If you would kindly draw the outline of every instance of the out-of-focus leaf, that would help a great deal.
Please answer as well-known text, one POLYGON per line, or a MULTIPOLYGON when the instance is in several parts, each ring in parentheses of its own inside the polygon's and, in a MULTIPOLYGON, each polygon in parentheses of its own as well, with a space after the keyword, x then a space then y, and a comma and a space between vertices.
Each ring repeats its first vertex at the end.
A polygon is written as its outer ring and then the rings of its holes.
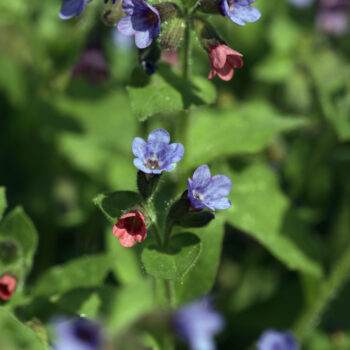
POLYGON ((127 284, 134 283, 139 280, 143 278, 143 276, 139 260, 137 253, 134 249, 127 249, 120 244, 117 238, 113 236, 112 231, 112 227, 111 229, 106 230, 105 237, 107 249, 110 255, 114 257, 114 262, 112 270, 118 280, 122 284, 127 284))
POLYGON ((108 309, 109 318, 108 319, 108 327, 113 334, 115 334, 120 331, 127 328, 133 322, 146 313, 153 310, 156 306, 156 301, 154 297, 154 281, 151 279, 144 279, 120 288, 109 288, 101 292, 101 297, 104 302, 104 307, 108 309))
POLYGON ((101 285, 108 272, 112 267, 115 259, 111 256, 102 254, 100 255, 96 255, 86 256, 78 259, 72 260, 64 265, 53 267, 43 274, 37 283, 34 291, 35 295, 44 295, 46 296, 63 294, 64 293, 77 288, 95 287, 101 285))
POLYGON ((132 109, 137 118, 142 121, 149 117, 159 113, 179 111, 214 102, 216 97, 215 89, 212 83, 202 77, 198 76, 192 78, 190 83, 184 80, 166 65, 159 65, 159 70, 151 77, 147 76, 139 67, 134 72, 128 90, 131 102, 132 109))
POLYGON ((7 205, 5 189, 4 187, 0 187, 0 220, 1 220, 6 209, 7 205))
POLYGON ((182 284, 176 284, 176 293, 178 302, 186 302, 194 299, 209 292, 213 285, 215 280, 220 258, 224 228, 224 221, 220 215, 213 219, 208 226, 191 230, 200 238, 201 244, 201 252, 196 264, 193 268, 184 278, 182 284))
POLYGON ((23 255, 23 265, 24 273, 28 273, 31 268, 34 254, 37 248, 38 234, 30 218, 29 218, 21 207, 17 207, 9 213, 3 220, 0 225, 0 238, 8 238, 16 242, 21 248, 23 255))
POLYGON ((155 277, 168 280, 180 281, 181 282, 186 274, 194 267, 200 253, 201 246, 198 237, 190 233, 182 233, 184 234, 175 235, 170 242, 170 247, 166 251, 153 247, 148 247, 143 249, 141 258, 147 272, 155 277))
POLYGON ((33 330, 22 323, 13 315, 9 311, 2 307, 0 307, 0 349, 9 350, 45 350, 49 348, 48 346, 33 330))
POLYGON ((187 164, 198 164, 205 163, 221 155, 230 155, 246 153, 254 153, 260 151, 265 148, 278 133, 295 129, 306 125, 308 121, 304 118, 296 117, 281 117, 268 103, 256 101, 251 101, 247 105, 218 112, 210 109, 204 110, 193 116, 189 128, 188 146, 186 150, 187 164))
POLYGON ((108 194, 100 194, 92 201, 96 204, 106 217, 111 223, 115 223, 122 214, 128 209, 141 201, 141 199, 136 192, 128 191, 119 191, 108 194))
POLYGON ((270 56, 265 59, 254 68, 253 72, 257 79, 265 82, 272 83, 281 83, 286 81, 292 74, 294 67, 293 61, 291 57, 287 57, 275 55, 276 56, 270 56))
POLYGON ((230 224, 252 236, 266 248, 272 254, 289 268, 293 270, 301 271, 318 277, 322 275, 322 270, 319 264, 304 253, 288 236, 283 234, 283 220, 289 206, 288 200, 283 194, 279 188, 275 174, 265 166, 258 165, 252 166, 241 173, 225 173, 231 178, 233 186, 230 197, 232 204, 231 208, 222 213, 230 224))

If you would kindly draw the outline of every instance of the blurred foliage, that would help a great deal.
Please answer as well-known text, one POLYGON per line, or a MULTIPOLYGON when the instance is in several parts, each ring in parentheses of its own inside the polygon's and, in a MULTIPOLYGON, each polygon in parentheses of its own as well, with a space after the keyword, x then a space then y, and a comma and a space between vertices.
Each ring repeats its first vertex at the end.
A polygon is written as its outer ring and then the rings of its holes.
MULTIPOLYGON (((304 348, 308 350, 346 350, 350 348, 350 324, 348 315, 350 288, 346 282, 350 269, 350 58, 349 35, 335 38, 315 30, 315 9, 293 9, 284 0, 256 1, 263 15, 260 21, 241 28, 213 15, 210 20, 231 47, 244 54, 244 69, 236 71, 230 84, 219 80, 208 82, 209 60, 194 38, 191 87, 184 85, 177 70, 163 63, 151 79, 139 69, 136 49, 115 45, 112 38, 114 28, 104 26, 100 19, 104 7, 96 0, 91 2, 81 19, 64 22, 58 19, 59 1, 13 0, 0 2, 0 186, 0 199, 0 274, 11 271, 19 280, 18 289, 10 302, 0 304, 0 350, 45 349, 49 321, 57 314, 85 315, 103 319, 109 332, 119 337, 158 307, 153 296, 154 289, 164 297, 164 285, 156 285, 145 273, 175 281, 176 301, 180 305, 213 290, 227 321, 225 331, 218 339, 219 349, 247 349, 265 328, 292 328, 305 339, 304 348), (199 164, 208 163, 214 173, 229 174, 233 184, 230 209, 219 213, 207 227, 190 229, 191 242, 185 244, 180 234, 174 236, 173 256, 153 249, 154 236, 145 241, 143 253, 139 246, 129 250, 120 246, 111 233, 111 227, 98 210, 98 206, 112 223, 130 206, 137 202, 135 169, 132 163, 131 141, 136 136, 144 136, 156 127, 165 127, 173 136, 183 108, 193 109, 188 125, 185 156, 176 173, 166 174, 161 186, 167 197, 156 198, 159 211, 164 212, 185 189, 185 180, 199 164), (110 69, 110 79, 93 86, 82 77, 73 78, 71 73, 83 50, 94 41, 101 45, 110 69), (160 268, 163 261, 174 268, 167 270, 160 268), (11 244, 14 256, 5 256, 11 244)), ((150 332, 143 336, 149 344, 157 344, 165 340, 150 332)))

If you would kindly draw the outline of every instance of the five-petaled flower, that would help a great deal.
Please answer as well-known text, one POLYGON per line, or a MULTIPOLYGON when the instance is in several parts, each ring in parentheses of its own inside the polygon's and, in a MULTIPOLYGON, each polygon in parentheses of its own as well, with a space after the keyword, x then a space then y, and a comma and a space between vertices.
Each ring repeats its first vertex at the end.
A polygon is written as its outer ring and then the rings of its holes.
POLYGON ((10 299, 13 294, 15 290, 17 285, 17 281, 16 278, 11 275, 7 274, 6 274, 0 277, 0 299, 5 300, 6 300, 10 299))
POLYGON ((101 333, 101 327, 96 323, 89 320, 85 318, 81 318, 70 320, 65 318, 61 318, 54 321, 53 324, 56 335, 54 343, 54 350, 100 350, 103 344, 103 338, 101 333))
POLYGON ((260 337, 257 343, 257 350, 274 350, 276 349, 281 350, 298 350, 299 348, 297 341, 294 336, 290 331, 279 332, 274 330, 266 330, 260 337))
POLYGON ((214 340, 214 336, 221 331, 224 325, 224 321, 221 315, 213 308, 211 300, 207 297, 203 298, 185 306, 177 311, 174 316, 174 327, 178 335, 188 342, 192 350, 212 350, 216 349, 214 340))
POLYGON ((214 78, 216 74, 223 80, 227 81, 231 80, 234 74, 234 68, 242 68, 243 66, 242 54, 232 49, 224 44, 219 44, 221 45, 211 47, 209 55, 210 63, 210 72, 208 78, 210 80, 214 78))
POLYGON ((60 11, 59 16, 61 19, 66 20, 71 18, 75 16, 79 17, 81 15, 85 8, 87 4, 90 0, 62 0, 63 2, 62 7, 60 11))
POLYGON ((131 212, 123 215, 119 218, 117 223, 114 224, 113 229, 113 235, 119 238, 119 242, 122 246, 127 247, 131 247, 137 242, 141 243, 146 239, 147 235, 147 231, 146 226, 145 219, 143 215, 140 211, 134 211, 136 212, 131 212))
POLYGON ((248 23, 257 21, 261 16, 261 14, 259 10, 251 5, 251 4, 257 0, 222 0, 221 5, 221 9, 224 15, 228 17, 234 23, 241 26, 245 25, 245 22, 249 22, 248 23))
POLYGON ((118 24, 118 29, 122 34, 130 36, 135 36, 135 42, 137 47, 142 49, 148 47, 152 42, 153 38, 157 37, 160 33, 161 19, 158 10, 152 6, 141 0, 123 0, 122 8, 127 16, 121 19, 118 24))
POLYGON ((72 74, 75 77, 82 76, 86 78, 89 82, 93 84, 97 84, 106 79, 108 79, 109 75, 108 65, 107 64, 101 49, 97 47, 92 47, 85 49, 82 56, 73 69, 72 74))
POLYGON ((225 175, 216 175, 212 177, 208 165, 200 165, 195 171, 192 179, 188 178, 187 182, 188 192, 188 197, 191 203, 191 206, 196 209, 201 209, 208 208, 214 211, 216 209, 227 209, 231 206, 231 202, 226 196, 230 193, 232 185, 230 178, 225 175))
POLYGON ((132 147, 133 154, 135 155, 134 164, 136 168, 147 174, 159 174, 166 170, 169 171, 174 170, 174 164, 180 161, 184 154, 184 148, 182 144, 176 143, 169 144, 170 140, 170 135, 165 129, 157 129, 152 131, 149 135, 146 143, 141 137, 137 137, 133 140, 132 147))

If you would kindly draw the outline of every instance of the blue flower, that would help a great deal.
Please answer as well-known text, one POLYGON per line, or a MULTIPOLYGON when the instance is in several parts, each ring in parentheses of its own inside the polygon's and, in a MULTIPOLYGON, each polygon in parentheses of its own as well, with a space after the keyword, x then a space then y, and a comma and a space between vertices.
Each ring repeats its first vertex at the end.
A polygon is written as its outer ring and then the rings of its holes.
POLYGON ((299 346, 294 336, 290 331, 278 332, 274 330, 266 330, 260 337, 257 343, 257 350, 298 350, 299 346))
POLYGON ((224 325, 224 321, 222 317, 218 312, 214 310, 210 299, 206 297, 196 301, 178 310, 174 316, 174 326, 176 331, 179 336, 189 343, 192 350, 215 350, 216 346, 213 337, 223 329, 224 325))
POLYGON ((122 6, 123 10, 127 16, 121 19, 118 24, 118 29, 122 34, 130 36, 135 36, 135 42, 137 47, 142 49, 148 47, 152 42, 153 38, 157 37, 160 33, 160 28, 161 24, 159 12, 152 6, 141 0, 124 0, 122 6))
POLYGON ((182 158, 184 154, 184 148, 182 144, 176 143, 169 144, 170 140, 170 136, 168 132, 162 129, 156 129, 149 134, 147 144, 141 137, 137 137, 133 140, 132 147, 133 154, 135 155, 134 164, 136 168, 147 174, 160 174, 165 170, 170 171, 175 169, 173 164, 179 162, 182 158))
POLYGON ((230 178, 224 175, 217 175, 212 177, 208 165, 202 165, 195 170, 192 179, 188 178, 187 182, 188 192, 188 197, 192 206, 196 209, 203 209, 207 207, 212 210, 219 209, 227 209, 231 206, 231 202, 226 196, 230 193, 232 185, 230 178))
POLYGON ((66 20, 71 18, 75 16, 79 17, 81 15, 85 8, 87 4, 90 0, 62 0, 63 2, 62 7, 60 11, 59 16, 61 19, 66 20))
POLYGON ((62 319, 64 318, 54 321, 54 328, 56 332, 56 340, 54 343, 54 350, 100 350, 103 343, 100 326, 93 322, 85 318, 79 318, 74 320, 62 319))
POLYGON ((246 21, 248 23, 257 21, 261 16, 261 14, 259 10, 251 5, 251 4, 257 0, 222 0, 221 5, 221 9, 224 15, 229 17, 231 21, 238 25, 244 26, 246 21))

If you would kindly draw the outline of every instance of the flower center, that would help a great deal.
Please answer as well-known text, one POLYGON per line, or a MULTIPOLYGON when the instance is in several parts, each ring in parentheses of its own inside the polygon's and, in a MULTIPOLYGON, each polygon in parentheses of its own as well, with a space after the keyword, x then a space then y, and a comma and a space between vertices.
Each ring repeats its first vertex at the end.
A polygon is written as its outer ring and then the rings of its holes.
POLYGON ((193 194, 194 198, 195 198, 200 201, 202 201, 202 199, 200 195, 201 194, 196 193, 198 192, 193 192, 193 194))
POLYGON ((142 222, 141 221, 138 217, 134 216, 136 217, 131 217, 126 219, 125 223, 125 227, 129 234, 137 233, 141 230, 142 226, 142 222))
POLYGON ((148 159, 146 163, 145 162, 145 166, 149 169, 154 170, 159 170, 160 168, 160 166, 158 160, 154 159, 148 159))
POLYGON ((75 327, 75 334, 79 340, 80 340, 85 343, 92 345, 97 344, 98 342, 97 329, 90 327, 86 324, 82 324, 79 322, 75 327))
POLYGON ((9 296, 10 294, 10 292, 7 284, 0 284, 0 292, 2 295, 9 296))
POLYGON ((227 2, 229 6, 229 11, 233 11, 235 4, 235 0, 227 0, 227 2))

